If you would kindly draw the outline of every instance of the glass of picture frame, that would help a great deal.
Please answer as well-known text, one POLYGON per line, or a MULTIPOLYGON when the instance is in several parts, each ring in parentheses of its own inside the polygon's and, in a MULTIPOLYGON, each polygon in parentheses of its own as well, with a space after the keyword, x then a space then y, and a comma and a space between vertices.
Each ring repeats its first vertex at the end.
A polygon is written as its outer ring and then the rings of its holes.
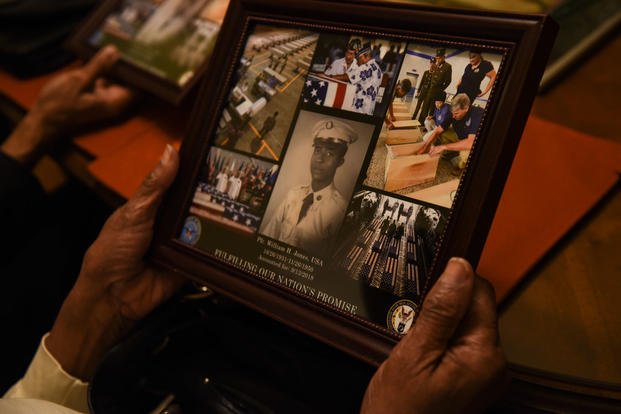
POLYGON ((164 203, 157 224, 151 260, 370 363, 379 364, 414 324, 423 300, 451 256, 462 256, 476 266, 556 32, 556 25, 546 16, 451 10, 393 2, 234 0, 230 4, 212 60, 200 89, 188 133, 180 150, 180 172, 164 203))
POLYGON ((88 59, 98 50, 107 45, 115 45, 121 54, 120 63, 113 68, 113 74, 131 84, 139 87, 171 103, 178 104, 198 81, 201 75, 206 69, 218 35, 222 21, 226 12, 229 0, 105 0, 76 32, 69 42, 69 47, 81 57, 88 59))

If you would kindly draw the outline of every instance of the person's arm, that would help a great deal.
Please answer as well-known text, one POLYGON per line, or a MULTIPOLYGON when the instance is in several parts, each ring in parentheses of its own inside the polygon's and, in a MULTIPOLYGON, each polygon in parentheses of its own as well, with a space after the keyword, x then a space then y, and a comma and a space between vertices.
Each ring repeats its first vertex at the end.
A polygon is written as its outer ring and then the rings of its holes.
POLYGON ((442 153, 444 151, 468 151, 471 149, 475 139, 475 134, 469 134, 467 138, 454 143, 444 144, 436 146, 431 149, 429 153, 431 156, 442 153))
POLYGON ((486 73, 486 77, 488 77, 489 81, 485 88, 485 90, 481 92, 478 96, 479 97, 485 96, 491 89, 492 88, 496 78, 496 72, 493 68, 492 70, 486 73))
POLYGON ((414 326, 395 348, 373 377, 365 394, 361 410, 363 414, 382 413, 415 413, 420 414, 443 413, 480 413, 499 397, 507 384, 506 363, 500 344, 493 288, 488 282, 475 275, 469 263, 463 259, 450 259, 444 272, 429 293, 423 304, 421 313, 414 326))
POLYGON ((432 132, 431 136, 424 143, 415 153, 415 155, 419 155, 424 154, 429 152, 431 156, 430 148, 435 140, 440 135, 444 132, 444 128, 440 125, 439 124, 432 132))
POLYGON ((342 74, 338 75, 330 75, 329 77, 333 79, 346 82, 350 82, 350 80, 347 74, 342 74))
POLYGON ((392 101, 389 105, 389 109, 387 115, 386 113, 385 121, 386 125, 389 130, 393 128, 394 128, 394 126, 393 122, 396 118, 394 116, 393 109, 393 105, 392 101))

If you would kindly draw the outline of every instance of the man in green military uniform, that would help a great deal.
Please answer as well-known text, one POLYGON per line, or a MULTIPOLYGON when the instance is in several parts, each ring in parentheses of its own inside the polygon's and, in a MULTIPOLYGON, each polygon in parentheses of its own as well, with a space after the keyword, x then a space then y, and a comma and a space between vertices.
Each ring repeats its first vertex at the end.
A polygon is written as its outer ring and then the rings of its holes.
POLYGON ((414 111, 412 115, 412 119, 417 119, 418 114, 420 109, 429 89, 431 82, 431 75, 435 70, 435 58, 431 58, 429 70, 425 71, 422 76, 419 88, 415 96, 417 103, 414 111))
POLYGON ((450 64, 445 61, 445 48, 441 48, 436 50, 435 65, 435 69, 431 74, 431 79, 429 88, 424 98, 421 112, 418 119, 422 126, 427 116, 432 116, 434 108, 434 97, 447 88, 451 82, 452 78, 452 68, 450 64))

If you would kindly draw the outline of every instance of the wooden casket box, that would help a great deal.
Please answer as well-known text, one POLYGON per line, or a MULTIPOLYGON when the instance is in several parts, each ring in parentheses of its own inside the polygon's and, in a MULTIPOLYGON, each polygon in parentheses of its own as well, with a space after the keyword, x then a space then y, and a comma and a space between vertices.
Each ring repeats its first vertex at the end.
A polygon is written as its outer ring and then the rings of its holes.
POLYGON ((394 145, 386 145, 387 152, 385 170, 385 181, 384 190, 389 191, 393 191, 420 184, 432 182, 435 178, 439 160, 439 156, 430 156, 427 154, 415 155, 416 151, 423 145, 423 141, 418 143, 413 143, 394 145))

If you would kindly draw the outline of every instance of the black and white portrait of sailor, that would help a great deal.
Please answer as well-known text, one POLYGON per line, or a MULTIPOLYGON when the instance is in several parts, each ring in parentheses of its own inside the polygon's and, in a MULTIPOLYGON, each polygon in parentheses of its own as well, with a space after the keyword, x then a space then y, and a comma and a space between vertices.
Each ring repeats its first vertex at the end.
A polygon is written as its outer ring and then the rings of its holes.
POLYGON ((273 197, 261 227, 260 233, 316 255, 323 255, 330 249, 341 225, 362 160, 361 152, 365 151, 372 132, 367 125, 351 121, 309 113, 311 117, 318 118, 311 128, 297 128, 293 140, 298 141, 291 144, 298 147, 298 154, 307 154, 304 160, 294 154, 283 163, 283 176, 296 174, 305 178, 303 183, 287 187, 286 192, 282 187, 286 181, 278 182, 276 191, 280 190, 282 197, 273 197), (358 148, 355 155, 357 167, 350 162, 346 168, 349 175, 341 189, 335 182, 335 177, 346 162, 349 148, 359 140, 361 125, 368 136, 364 138, 365 143, 358 148))

